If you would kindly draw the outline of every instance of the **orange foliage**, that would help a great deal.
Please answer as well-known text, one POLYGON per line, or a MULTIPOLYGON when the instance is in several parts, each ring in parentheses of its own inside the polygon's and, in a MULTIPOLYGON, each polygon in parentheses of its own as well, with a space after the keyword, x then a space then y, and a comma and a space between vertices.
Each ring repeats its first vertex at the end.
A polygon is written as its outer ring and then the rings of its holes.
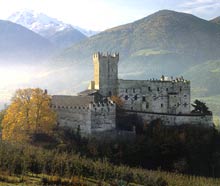
POLYGON ((15 95, 12 99, 12 103, 8 108, 2 122, 2 140, 21 141, 27 141, 31 134, 39 132, 44 132, 49 133, 54 126, 56 121, 56 115, 50 107, 51 97, 42 90, 38 88, 34 89, 28 88, 30 89, 20 89, 16 91, 15 95))
POLYGON ((124 102, 117 96, 111 96, 111 100, 116 103, 116 105, 120 108, 122 108, 124 104, 124 102))

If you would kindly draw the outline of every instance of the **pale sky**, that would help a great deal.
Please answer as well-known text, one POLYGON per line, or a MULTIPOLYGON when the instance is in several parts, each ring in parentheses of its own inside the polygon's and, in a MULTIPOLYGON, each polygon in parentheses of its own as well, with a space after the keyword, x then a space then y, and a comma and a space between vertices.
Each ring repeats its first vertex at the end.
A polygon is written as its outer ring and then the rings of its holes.
POLYGON ((123 24, 131 22, 144 17, 159 10, 163 9, 167 9, 184 12, 190 13, 202 18, 206 19, 210 19, 215 17, 220 16, 220 0, 0 0, 0 19, 6 19, 8 16, 17 11, 28 9, 43 13, 51 17, 56 18, 61 21, 77 26, 88 29, 97 30, 102 30, 123 24))

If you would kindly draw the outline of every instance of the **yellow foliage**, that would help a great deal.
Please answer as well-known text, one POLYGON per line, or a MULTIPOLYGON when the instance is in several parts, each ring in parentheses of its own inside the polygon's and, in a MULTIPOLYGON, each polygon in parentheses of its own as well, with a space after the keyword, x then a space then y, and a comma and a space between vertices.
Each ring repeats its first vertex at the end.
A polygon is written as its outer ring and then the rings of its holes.
POLYGON ((54 126, 56 121, 56 114, 51 110, 50 105, 51 99, 49 95, 44 92, 43 90, 38 88, 34 89, 28 88, 30 89, 21 89, 17 90, 12 100, 11 104, 8 108, 2 122, 2 140, 20 141, 24 141, 28 140, 31 134, 42 132, 49 133, 54 126))
POLYGON ((111 100, 116 103, 116 105, 120 108, 122 108, 124 104, 124 102, 117 96, 111 96, 111 100))

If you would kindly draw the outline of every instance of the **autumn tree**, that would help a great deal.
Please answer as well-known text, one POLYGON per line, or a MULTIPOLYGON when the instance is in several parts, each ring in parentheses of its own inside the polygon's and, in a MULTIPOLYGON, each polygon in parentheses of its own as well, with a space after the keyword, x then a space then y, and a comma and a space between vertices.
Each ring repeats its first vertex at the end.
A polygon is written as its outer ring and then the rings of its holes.
POLYGON ((117 96, 111 96, 111 100, 115 103, 116 103, 116 104, 118 108, 122 108, 124 104, 123 100, 119 97, 117 96))
POLYGON ((11 103, 6 111, 2 123, 2 140, 23 141, 27 141, 31 135, 38 133, 48 133, 51 131, 55 124, 56 119, 56 115, 50 107, 51 97, 45 92, 41 89, 38 88, 34 89, 29 88, 27 89, 21 89, 17 90, 13 98, 11 103))

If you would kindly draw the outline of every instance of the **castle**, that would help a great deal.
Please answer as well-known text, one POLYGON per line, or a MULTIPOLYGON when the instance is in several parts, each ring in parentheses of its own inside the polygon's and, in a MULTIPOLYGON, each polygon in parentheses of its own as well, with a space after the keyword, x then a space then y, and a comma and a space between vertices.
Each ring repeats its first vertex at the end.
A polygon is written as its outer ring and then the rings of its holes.
POLYGON ((88 89, 80 93, 76 96, 70 96, 56 95, 52 96, 52 107, 56 110, 58 117, 58 124, 61 126, 69 127, 75 130, 79 129, 84 134, 91 134, 95 132, 107 131, 116 129, 116 104, 111 99, 112 95, 120 98, 123 104, 122 108, 128 115, 134 113, 144 121, 149 123, 151 121, 159 118, 165 125, 197 124, 213 126, 212 115, 196 114, 192 114, 190 108, 190 81, 184 80, 183 77, 174 79, 162 76, 160 80, 128 80, 118 79, 118 70, 119 54, 117 53, 112 55, 107 53, 106 55, 99 52, 93 55, 94 71, 94 80, 90 82, 88 89))

